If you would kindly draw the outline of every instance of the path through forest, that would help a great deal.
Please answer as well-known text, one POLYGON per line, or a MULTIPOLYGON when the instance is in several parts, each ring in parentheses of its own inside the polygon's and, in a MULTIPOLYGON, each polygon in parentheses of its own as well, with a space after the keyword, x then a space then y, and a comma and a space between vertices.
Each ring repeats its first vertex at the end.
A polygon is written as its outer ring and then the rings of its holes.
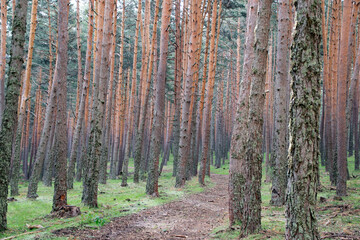
POLYGON ((228 175, 212 175, 212 181, 216 183, 214 187, 210 188, 199 194, 188 195, 181 199, 159 206, 143 210, 137 213, 115 219, 98 230, 90 230, 62 229, 55 234, 59 235, 71 235, 78 239, 125 239, 129 240, 150 239, 209 239, 212 230, 217 227, 223 225, 227 218, 228 212, 228 175))

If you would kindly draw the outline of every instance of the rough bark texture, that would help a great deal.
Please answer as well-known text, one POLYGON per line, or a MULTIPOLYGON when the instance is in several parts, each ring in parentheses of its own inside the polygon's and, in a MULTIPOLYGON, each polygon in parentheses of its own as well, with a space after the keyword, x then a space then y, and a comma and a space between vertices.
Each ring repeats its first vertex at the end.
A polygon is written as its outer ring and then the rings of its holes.
POLYGON ((7 221, 6 217, 7 209, 8 182, 10 162, 12 150, 12 144, 14 135, 17 125, 18 101, 20 91, 21 73, 24 61, 23 57, 24 55, 24 49, 26 26, 27 0, 19 0, 16 4, 14 13, 14 17, 12 29, 12 34, 11 46, 7 85, 7 93, 5 97, 5 110, 4 108, 2 127, 0 133, 0 231, 6 230, 7 226, 7 221))
POLYGON ((109 55, 111 44, 111 39, 107 37, 110 30, 111 32, 111 23, 109 24, 112 20, 113 2, 109 0, 100 1, 99 10, 99 14, 97 44, 98 51, 96 55, 95 73, 94 80, 94 89, 95 89, 92 109, 91 130, 88 151, 88 160, 86 172, 84 177, 82 201, 85 205, 92 207, 97 207, 97 196, 99 176, 99 169, 102 141, 102 133, 105 111, 106 97, 105 99, 109 70, 109 55), (101 46, 101 52, 100 49, 100 44, 101 46))
POLYGON ((29 97, 31 86, 30 80, 32 63, 33 55, 34 44, 37 21, 37 11, 38 1, 34 0, 32 4, 31 15, 29 38, 28 50, 27 57, 26 68, 23 80, 22 88, 22 92, 20 102, 18 117, 18 125, 16 134, 15 138, 13 159, 12 163, 12 167, 10 175, 11 196, 15 196, 19 195, 19 191, 18 184, 20 176, 20 167, 21 161, 20 157, 21 147, 21 141, 23 129, 25 124, 26 114, 26 101, 29 97))
POLYGON ((277 51, 276 64, 276 73, 274 91, 274 129, 272 153, 271 158, 274 165, 272 180, 271 199, 270 203, 273 205, 280 206, 285 203, 285 196, 287 181, 286 177, 287 167, 287 125, 288 127, 287 118, 287 94, 288 88, 284 87, 289 85, 289 61, 291 30, 290 9, 289 0, 279 0, 278 21, 277 51))
POLYGON ((236 115, 231 143, 230 155, 229 178, 229 216, 230 224, 240 223, 242 214, 241 211, 242 207, 241 201, 242 197, 241 188, 244 183, 245 179, 240 173, 244 167, 244 163, 241 162, 244 152, 246 139, 244 131, 247 131, 248 103, 250 92, 251 79, 250 78, 251 68, 254 56, 254 51, 253 46, 255 38, 254 33, 256 22, 256 15, 258 7, 258 0, 249 0, 248 3, 247 28, 245 44, 243 70, 242 80, 240 86, 240 93, 237 105, 236 115))
POLYGON ((66 106, 67 100, 67 82, 68 40, 68 22, 69 0, 58 0, 58 7, 59 12, 58 17, 58 47, 54 79, 54 83, 56 81, 58 86, 57 97, 56 133, 56 140, 55 147, 56 151, 55 172, 54 191, 52 211, 57 211, 67 205, 67 170, 66 172, 67 164, 68 143, 67 132, 67 126, 66 122, 67 114, 66 106))
POLYGON ((271 10, 271 6, 272 0, 260 0, 255 33, 255 39, 254 46, 255 54, 252 66, 251 79, 250 94, 248 102, 249 107, 248 116, 246 117, 247 127, 243 133, 245 136, 244 146, 240 149, 233 149, 231 157, 236 157, 239 162, 243 167, 240 171, 236 173, 239 178, 241 183, 239 191, 240 200, 239 219, 241 223, 241 235, 244 236, 257 232, 261 227, 261 192, 262 162, 263 158, 262 147, 263 117, 263 112, 265 100, 265 94, 264 96, 266 73, 269 35, 271 10))
POLYGON ((161 148, 161 144, 162 134, 164 128, 165 102, 165 89, 166 77, 167 61, 168 51, 169 29, 171 10, 171 0, 164 0, 162 4, 161 32, 160 39, 160 52, 159 65, 157 73, 157 78, 155 90, 155 102, 153 126, 150 147, 149 171, 146 188, 146 192, 148 195, 152 195, 159 196, 158 189, 159 165, 159 160, 161 148))
POLYGON ((290 141, 288 167, 288 185, 286 199, 287 204, 286 209, 286 239, 320 239, 315 213, 316 205, 318 174, 319 146, 319 123, 321 99, 320 77, 321 69, 320 57, 321 27, 320 16, 321 18, 320 0, 299 0, 295 2, 296 12, 296 26, 294 38, 292 46, 291 88, 290 121, 289 125, 290 129, 290 141))

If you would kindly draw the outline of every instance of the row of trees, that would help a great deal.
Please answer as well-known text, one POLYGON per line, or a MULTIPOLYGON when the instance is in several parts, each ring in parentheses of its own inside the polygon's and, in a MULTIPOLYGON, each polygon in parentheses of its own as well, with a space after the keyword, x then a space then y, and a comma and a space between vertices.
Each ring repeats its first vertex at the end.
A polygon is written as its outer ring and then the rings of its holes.
MULTIPOLYGON (((170 152, 174 157, 173 174, 176 179, 176 187, 183 187, 186 181, 198 174, 198 164, 201 163, 199 182, 204 185, 205 175, 210 175, 210 164, 220 167, 225 161, 230 145, 230 137, 233 119, 232 109, 236 107, 236 93, 240 68, 233 69, 232 58, 237 58, 240 65, 240 55, 236 56, 231 49, 219 51, 220 30, 224 31, 223 36, 230 38, 237 37, 240 49, 240 23, 238 33, 230 31, 230 27, 220 27, 224 19, 237 26, 233 13, 242 3, 226 4, 223 12, 222 2, 186 1, 182 4, 169 1, 120 2, 108 0, 90 1, 85 12, 81 13, 81 3, 77 1, 75 12, 67 1, 60 1, 56 12, 51 1, 33 1, 28 12, 28 1, 19 1, 23 6, 18 13, 8 9, 6 3, 2 4, 4 15, 9 10, 10 16, 2 20, 2 26, 11 26, 13 46, 20 43, 18 53, 10 52, 9 70, 3 77, 6 95, 3 116, 2 162, 3 166, 2 229, 6 229, 6 202, 9 182, 11 196, 19 196, 19 180, 29 180, 27 198, 38 198, 37 191, 40 180, 47 186, 51 186, 54 178, 54 196, 53 213, 67 206, 67 191, 73 188, 74 181, 83 181, 82 203, 91 207, 97 207, 98 184, 106 184, 107 178, 115 179, 121 176, 121 186, 126 187, 128 183, 130 157, 134 158, 134 183, 147 179, 146 192, 150 195, 158 196, 158 179, 164 166, 170 160, 170 152), (15 79, 11 81, 12 59, 20 61, 26 60, 25 72, 20 71, 24 63, 16 62, 15 79), (221 81, 216 83, 216 64, 221 61, 221 81), (17 19, 17 14, 21 16, 21 23, 17 19), (213 100, 216 86, 217 97, 213 100), (81 23, 87 21, 87 28, 81 23), (39 56, 39 52, 48 54, 39 56), (215 164, 213 158, 215 152, 215 164)), ((2 39, 6 43, 6 30, 2 39)), ((237 47, 233 40, 230 47, 237 47)))
POLYGON ((183 187, 190 178, 197 176, 200 184, 205 184, 205 175, 210 176, 210 165, 221 167, 230 152, 229 207, 230 224, 241 223, 243 236, 258 231, 261 224, 261 188, 263 153, 266 153, 267 181, 272 181, 271 204, 279 206, 287 204, 287 238, 295 238, 303 233, 318 239, 314 214, 318 181, 318 146, 333 184, 337 184, 337 195, 346 194, 346 143, 355 141, 355 154, 358 160, 358 60, 355 55, 357 4, 335 2, 331 4, 314 0, 304 0, 294 4, 288 0, 280 0, 274 9, 272 0, 249 0, 246 7, 242 1, 212 1, 188 0, 172 2, 168 0, 136 1, 89 0, 83 8, 78 0, 75 7, 65 0, 59 0, 56 12, 52 1, 33 0, 28 11, 26 0, 15 0, 9 10, 6 1, 1 1, 1 43, 0 74, 2 86, 0 93, 1 106, 6 106, 1 116, 2 126, 0 137, 0 178, 1 230, 6 229, 6 211, 9 181, 11 196, 19 195, 19 179, 29 180, 27 198, 37 198, 37 190, 40 180, 50 187, 54 178, 54 212, 67 205, 66 194, 75 181, 83 181, 82 201, 86 206, 97 207, 98 184, 105 184, 108 178, 115 179, 121 176, 121 186, 128 186, 130 157, 134 162, 133 182, 146 181, 146 194, 158 196, 158 177, 173 154, 173 175, 176 179, 176 187, 183 187), (320 117, 321 94, 320 75, 320 49, 324 57, 323 112, 320 117), (6 52, 7 26, 11 27, 11 51, 6 52), (345 64, 337 71, 339 61, 345 64), (5 75, 6 55, 9 59, 5 75), (25 71, 21 70, 26 59, 25 71))
POLYGON ((277 15, 277 32, 272 39, 269 35, 268 17, 269 6, 264 10, 265 1, 249 0, 248 5, 247 29, 240 97, 231 143, 230 162, 230 224, 241 222, 242 235, 257 232, 261 226, 261 198, 260 193, 263 150, 266 154, 266 181, 272 181, 270 204, 277 206, 286 205, 286 239, 320 239, 315 214, 317 191, 320 188, 318 162, 321 155, 321 163, 329 174, 332 185, 336 186, 336 195, 341 196, 347 195, 346 181, 350 178, 347 160, 347 151, 351 156, 355 150, 355 169, 359 169, 358 84, 359 71, 358 60, 359 54, 357 27, 358 3, 349 1, 337 2, 302 1, 295 4, 288 0, 279 1, 277 15), (266 47, 269 37, 271 46, 266 47), (274 86, 270 85, 274 77, 274 86), (266 55, 266 48, 271 52, 266 55), (267 94, 263 95, 264 87, 267 94))

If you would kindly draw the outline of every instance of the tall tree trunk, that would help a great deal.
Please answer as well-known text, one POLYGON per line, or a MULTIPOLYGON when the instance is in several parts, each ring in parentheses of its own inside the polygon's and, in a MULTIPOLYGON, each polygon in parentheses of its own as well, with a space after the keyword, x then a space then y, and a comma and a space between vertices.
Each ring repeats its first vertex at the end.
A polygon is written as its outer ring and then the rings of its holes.
MULTIPOLYGON (((188 160, 189 156, 188 155, 190 144, 190 136, 189 119, 191 123, 190 115, 193 115, 190 111, 192 87, 195 80, 195 70, 198 63, 196 59, 199 37, 198 32, 198 28, 199 24, 197 15, 200 14, 201 5, 201 1, 197 0, 191 0, 191 13, 190 17, 191 27, 190 38, 189 43, 191 43, 189 48, 188 48, 186 73, 184 94, 182 100, 182 104, 181 121, 180 130, 179 153, 179 162, 177 171, 176 182, 176 187, 180 187, 184 186, 186 179, 186 168, 189 162, 188 160)), ((217 9, 217 4, 213 6, 217 9)))
POLYGON ((275 123, 274 126, 273 145, 271 158, 274 165, 272 180, 271 199, 270 203, 273 205, 278 206, 285 204, 285 196, 287 181, 286 175, 287 169, 287 128, 288 124, 287 121, 288 117, 287 110, 287 104, 288 88, 283 86, 288 86, 289 78, 289 69, 290 65, 289 56, 290 50, 291 28, 290 9, 289 0, 279 0, 278 21, 277 51, 276 64, 276 71, 274 97, 274 119, 275 123))
POLYGON ((29 40, 27 59, 26 68, 22 87, 22 91, 18 116, 18 125, 16 134, 15 138, 14 149, 14 154, 10 178, 11 194, 13 196, 19 195, 18 183, 20 176, 20 162, 21 164, 20 155, 21 147, 20 145, 21 137, 26 116, 25 109, 26 111, 26 101, 29 96, 31 88, 30 80, 33 55, 33 51, 37 21, 37 11, 38 1, 34 0, 32 4, 29 40))
MULTIPOLYGON (((76 3, 76 34, 77 50, 77 54, 78 72, 77 74, 78 78, 76 96, 76 100, 75 119, 75 123, 78 116, 79 107, 81 90, 82 86, 82 80, 83 82, 82 75, 82 70, 81 51, 81 39, 80 20, 80 7, 79 0, 77 0, 76 3)), ((92 7, 89 3, 89 11, 90 11, 92 7)))
MULTIPOLYGON (((332 133, 331 117, 332 117, 331 113, 332 109, 331 100, 332 102, 331 95, 331 80, 329 74, 330 69, 329 68, 329 57, 327 47, 327 26, 325 19, 325 0, 321 0, 322 16, 322 33, 323 47, 324 55, 323 59, 324 65, 323 69, 324 93, 324 105, 325 103, 324 110, 324 141, 325 147, 326 169, 331 174, 330 166, 334 165, 333 164, 333 153, 332 148, 333 144, 332 133)), ((328 9, 331 7, 329 5, 328 9)))
POLYGON ((216 55, 217 55, 215 43, 216 27, 216 20, 218 16, 220 19, 221 7, 221 3, 220 1, 219 13, 217 17, 217 0, 215 0, 213 4, 212 18, 211 29, 211 34, 212 34, 210 42, 209 66, 208 75, 207 90, 208 90, 206 98, 206 103, 204 111, 203 119, 202 146, 202 153, 200 165, 199 178, 199 183, 203 185, 205 184, 205 178, 207 162, 209 161, 208 151, 210 141, 211 119, 211 115, 213 92, 215 78, 216 66, 216 55))
POLYGON ((320 75, 321 71, 320 54, 321 32, 320 18, 321 14, 320 1, 315 0, 301 0, 295 5, 296 9, 296 25, 294 38, 292 46, 291 92, 290 119, 289 127, 290 127, 289 167, 288 174, 288 185, 286 199, 287 204, 286 209, 286 229, 285 233, 286 239, 320 239, 319 233, 317 228, 316 213, 318 171, 319 149, 319 123, 321 99, 320 75))
POLYGON ((337 97, 337 147, 338 159, 337 163, 339 176, 338 174, 336 190, 338 196, 346 196, 347 166, 347 140, 346 113, 347 85, 346 80, 347 82, 348 68, 348 59, 349 29, 351 14, 351 0, 344 0, 343 16, 341 26, 341 36, 340 43, 339 62, 341 62, 339 69, 337 77, 338 79, 337 83, 338 88, 337 97))
MULTIPOLYGON (((135 95, 135 90, 137 75, 137 64, 138 46, 138 42, 139 32, 141 17, 141 5, 142 1, 140 0, 139 0, 138 5, 138 9, 136 22, 136 26, 134 44, 133 64, 132 73, 132 91, 134 88, 134 93, 135 95)), ((140 168, 140 162, 135 162, 135 158, 134 160, 135 171, 134 174, 134 182, 138 182, 139 178, 139 170, 136 170, 140 168), (137 169, 135 165, 135 164, 138 164, 137 169)), ((129 137, 127 137, 127 132, 125 135, 125 145, 126 143, 125 150, 125 157, 124 162, 128 156, 128 154, 126 154, 127 144, 131 145, 128 143, 127 139, 132 139, 129 137)), ((134 96, 129 96, 129 102, 133 101, 135 100, 131 98, 134 96)), ((137 131, 137 126, 135 122, 134 126, 134 130, 137 131)), ((132 108, 130 114, 134 114, 132 108)), ((137 111, 141 110, 138 107, 137 111)), ((131 122, 128 123, 131 124, 131 122)))
POLYGON ((1 41, 0 50, 0 127, 1 129, 3 115, 5 104, 5 77, 6 57, 6 41, 7 33, 6 35, 7 23, 7 5, 6 0, 1 0, 1 36, 0 43, 1 41))
POLYGON ((56 65, 54 77, 54 83, 56 80, 58 86, 57 97, 56 133, 56 142, 54 147, 56 150, 55 173, 54 191, 52 211, 58 211, 63 206, 67 205, 67 171, 66 173, 67 164, 68 144, 66 118, 67 112, 66 108, 67 98, 67 82, 68 40, 68 26, 69 4, 69 0, 59 0, 58 5, 58 48, 56 60, 56 65))
MULTIPOLYGON (((108 24, 112 24, 112 33, 109 32, 107 38, 111 38, 110 62, 110 71, 109 82, 107 92, 106 106, 105 113, 103 130, 102 139, 102 145, 100 163, 99 182, 102 184, 106 184, 107 174, 107 165, 109 153, 109 148, 108 150, 110 138, 111 118, 112 117, 111 112, 113 103, 113 93, 114 69, 115 53, 116 31, 116 25, 117 17, 113 18, 108 24)), ((115 0, 113 5, 114 9, 113 10, 113 16, 117 14, 117 5, 115 0)), ((120 54, 121 58, 123 55, 121 52, 120 54)), ((124 9, 123 12, 124 14, 124 9)))
POLYGON ((10 162, 12 150, 12 144, 17 125, 18 103, 20 92, 21 73, 24 60, 23 58, 24 54, 24 48, 26 28, 27 2, 26 0, 18 0, 16 3, 16 7, 13 15, 14 19, 12 29, 11 51, 10 54, 9 68, 7 86, 7 93, 5 97, 5 106, 3 116, 2 127, 0 133, 0 212, 0 231, 3 231, 7 229, 7 220, 6 216, 7 210, 8 183, 10 162))
MULTIPOLYGON (((124 125, 125 116, 124 116, 123 112, 125 108, 124 98, 123 96, 126 92, 123 94, 123 87, 124 83, 123 78, 124 80, 123 73, 123 59, 124 39, 125 17, 125 1, 123 1, 122 23, 121 24, 121 35, 120 52, 119 67, 118 84, 116 92, 116 96, 115 109, 118 109, 115 113, 115 125, 114 144, 113 155, 111 159, 110 170, 110 178, 115 180, 116 176, 117 163, 119 156, 119 152, 121 151, 123 131, 124 125)), ((115 37, 113 43, 116 44, 116 39, 115 37)), ((127 80, 130 81, 130 79, 127 80)), ((129 85, 131 84, 126 84, 129 85)))
POLYGON ((232 149, 232 158, 236 156, 239 164, 243 167, 237 172, 240 184, 239 195, 240 206, 239 211, 241 226, 241 235, 245 236, 259 231, 261 227, 261 192, 262 162, 263 158, 262 149, 263 113, 265 99, 264 97, 266 73, 268 50, 268 45, 270 24, 271 8, 272 0, 259 0, 259 13, 257 20, 255 31, 254 54, 254 59, 252 65, 250 79, 251 83, 248 104, 249 107, 248 114, 243 121, 246 121, 247 129, 243 129, 245 137, 244 145, 239 149, 232 149))
POLYGON ((332 13, 332 28, 334 29, 332 32, 332 36, 330 36, 331 42, 331 46, 330 50, 331 50, 330 58, 329 67, 331 67, 331 75, 329 71, 331 82, 331 91, 332 89, 331 96, 332 103, 331 114, 331 124, 333 144, 331 148, 332 160, 329 165, 330 174, 330 178, 332 185, 336 185, 337 181, 338 170, 337 163, 338 158, 337 147, 337 120, 338 122, 337 115, 337 91, 338 87, 337 80, 339 64, 338 65, 339 55, 339 47, 340 39, 339 41, 340 31, 340 17, 341 1, 334 0, 332 6, 333 6, 332 13))
POLYGON ((166 71, 167 67, 168 44, 169 38, 169 30, 171 10, 171 0, 164 0, 162 4, 161 30, 160 41, 160 52, 159 65, 157 73, 157 79, 156 84, 154 118, 150 147, 150 158, 149 165, 150 167, 147 182, 146 189, 146 193, 149 195, 159 196, 158 189, 159 165, 159 160, 161 148, 161 140, 164 122, 165 98, 166 71))
POLYGON ((94 100, 92 108, 93 112, 93 116, 91 122, 91 130, 88 151, 88 160, 86 172, 84 177, 82 201, 85 205, 92 207, 98 207, 97 196, 99 176, 99 170, 102 142, 103 127, 105 111, 106 97, 106 88, 108 81, 109 73, 111 38, 109 37, 112 30, 111 28, 113 9, 114 2, 110 0, 106 0, 104 1, 100 1, 100 6, 97 49, 102 44, 101 52, 98 52, 95 68, 94 85, 96 90, 94 94, 94 100))
POLYGON ((175 22, 176 28, 175 39, 176 43, 175 54, 175 69, 174 84, 174 88, 175 116, 175 120, 173 124, 174 132, 173 155, 174 155, 173 170, 173 176, 175 177, 177 173, 178 162, 179 154, 180 128, 181 103, 181 69, 182 57, 181 40, 180 17, 180 1, 176 1, 175 6, 175 22))
POLYGON ((245 180, 241 173, 241 172, 244 167, 242 162, 246 138, 244 131, 247 131, 247 127, 246 123, 248 115, 248 101, 250 93, 250 89, 251 81, 250 76, 252 64, 254 57, 253 45, 255 40, 254 31, 256 24, 256 15, 258 7, 258 0, 249 0, 248 3, 247 26, 244 55, 243 69, 242 74, 242 80, 240 86, 240 92, 239 97, 237 100, 237 107, 231 144, 230 155, 229 178, 229 219, 231 225, 242 221, 242 211, 243 207, 241 203, 243 194, 241 189, 245 180))

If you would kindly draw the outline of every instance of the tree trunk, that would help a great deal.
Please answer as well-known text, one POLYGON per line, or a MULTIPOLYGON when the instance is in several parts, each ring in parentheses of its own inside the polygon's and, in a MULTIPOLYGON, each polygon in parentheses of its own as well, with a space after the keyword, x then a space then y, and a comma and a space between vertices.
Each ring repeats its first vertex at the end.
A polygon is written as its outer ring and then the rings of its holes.
POLYGON ((12 144, 17 125, 18 103, 20 92, 21 73, 24 60, 23 58, 24 54, 24 48, 26 28, 27 2, 26 0, 20 0, 16 2, 16 7, 13 15, 14 19, 12 29, 11 51, 10 54, 9 68, 7 86, 7 93, 5 97, 5 106, 3 116, 2 127, 0 133, 0 212, 0 231, 3 231, 7 229, 7 220, 6 216, 7 210, 8 183, 9 173, 9 166, 12 150, 12 144))
POLYGON ((211 115, 213 92, 215 78, 216 66, 216 55, 217 55, 215 43, 216 27, 216 20, 218 16, 220 19, 221 7, 221 3, 220 1, 219 13, 217 17, 217 0, 215 0, 213 4, 212 18, 211 29, 211 34, 212 34, 210 42, 209 66, 208 75, 207 90, 208 90, 206 98, 206 103, 204 111, 203 119, 202 146, 202 153, 200 165, 199 178, 199 183, 203 185, 205 184, 205 177, 207 165, 207 161, 209 161, 209 155, 208 157, 210 139, 211 121, 211 115))
POLYGON ((106 100, 106 88, 108 81, 109 73, 111 38, 109 37, 112 30, 111 27, 114 1, 106 0, 104 1, 100 1, 99 19, 97 48, 101 45, 101 49, 96 56, 94 83, 95 92, 93 106, 92 105, 93 114, 91 122, 91 130, 88 151, 88 160, 86 172, 84 177, 82 201, 85 205, 92 207, 98 207, 97 196, 99 177, 99 172, 102 143, 102 139, 106 100))
POLYGON ((344 5, 343 16, 341 26, 341 36, 340 43, 339 62, 341 62, 339 69, 337 77, 338 79, 337 83, 338 88, 337 97, 337 149, 338 157, 337 162, 338 170, 338 174, 336 191, 338 196, 345 196, 347 191, 346 192, 347 170, 347 139, 346 112, 347 90, 347 79, 348 59, 349 29, 351 14, 351 0, 345 0, 344 5))
MULTIPOLYGON (((123 92, 124 88, 123 89, 124 84, 123 69, 123 59, 124 39, 125 17, 125 1, 123 1, 122 23, 121 24, 121 34, 120 53, 119 66, 118 85, 116 90, 116 94, 115 109, 117 109, 115 113, 115 126, 114 143, 113 154, 111 159, 110 170, 110 179, 116 179, 116 172, 118 159, 120 155, 121 150, 123 133, 125 116, 124 115, 125 104, 124 100, 127 100, 123 96, 127 91, 123 92)), ((116 39, 114 37, 114 45, 114 47, 116 43, 116 39)), ((115 18, 114 23, 115 25, 115 18)), ((127 80, 130 81, 130 79, 127 80)), ((126 84, 129 85, 131 84, 126 84)))
POLYGON ((332 36, 330 36, 331 41, 330 56, 329 68, 331 68, 331 75, 329 71, 331 82, 331 103, 332 101, 331 108, 331 125, 333 144, 331 148, 332 160, 329 165, 331 185, 336 185, 337 181, 338 170, 337 163, 338 158, 337 147, 337 120, 338 122, 337 115, 337 91, 338 87, 337 80, 339 64, 338 65, 339 55, 339 48, 340 38, 339 40, 340 32, 340 17, 341 1, 334 0, 332 6, 333 6, 332 13, 332 28, 334 29, 332 32, 332 36))
POLYGON ((258 0, 249 0, 248 3, 247 26, 244 55, 244 59, 242 76, 242 80, 240 86, 240 92, 239 97, 237 100, 237 107, 231 144, 230 155, 229 178, 229 219, 231 225, 242 221, 242 211, 243 207, 241 203, 243 194, 241 189, 245 181, 244 176, 240 173, 244 167, 242 162, 246 137, 243 131, 247 131, 247 127, 246 123, 248 115, 248 101, 250 93, 250 89, 251 81, 250 77, 251 69, 254 57, 254 52, 253 48, 254 40, 254 31, 256 24, 256 15, 258 7, 258 0))
POLYGON ((160 54, 156 85, 155 100, 154 119, 151 139, 150 148, 150 158, 149 165, 150 167, 147 181, 146 190, 147 195, 152 195, 159 196, 158 188, 159 166, 159 160, 161 148, 161 140, 164 122, 165 92, 166 77, 167 61, 168 49, 169 33, 169 29, 171 10, 171 0, 164 0, 162 4, 161 30, 160 41, 160 54))
POLYGON ((69 4, 69 0, 59 0, 58 5, 58 48, 56 60, 56 68, 54 76, 54 83, 56 80, 58 86, 57 97, 56 133, 56 142, 54 147, 56 150, 55 173, 54 191, 52 211, 59 211, 60 208, 67 205, 67 171, 66 173, 67 164, 68 144, 66 118, 67 112, 66 108, 67 102, 67 82, 68 40, 68 26, 69 4))
POLYGON ((7 26, 7 5, 6 0, 1 0, 1 36, 0 43, 1 41, 0 50, 0 127, 1 129, 3 115, 5 104, 5 77, 6 57, 6 40, 7 36, 6 32, 7 26))
POLYGON ((25 109, 26 111, 26 101, 28 98, 30 93, 31 87, 30 79, 31 75, 31 71, 33 55, 33 51, 37 21, 37 11, 38 1, 34 0, 32 4, 31 15, 30 29, 29 38, 28 52, 27 57, 26 68, 23 81, 19 112, 18 115, 18 125, 16 134, 15 138, 14 149, 14 154, 10 178, 11 196, 15 196, 19 195, 18 183, 20 176, 20 162, 21 164, 20 153, 21 149, 20 142, 26 116, 25 109))
POLYGON ((320 18, 321 16, 320 1, 308 0, 302 0, 295 3, 296 11, 296 25, 294 38, 292 46, 291 92, 290 118, 289 128, 290 138, 289 156, 288 185, 286 199, 287 204, 286 209, 286 229, 285 233, 286 239, 320 239, 319 233, 317 227, 316 215, 317 187, 318 178, 319 142, 319 123, 321 99, 320 75, 321 71, 320 54, 321 32, 320 18))
POLYGON ((191 11, 190 20, 191 24, 190 31, 191 29, 189 43, 191 43, 189 48, 188 48, 186 73, 184 94, 182 98, 182 104, 181 121, 180 130, 179 153, 179 160, 176 179, 176 187, 180 187, 184 186, 186 179, 186 168, 189 162, 188 160, 188 156, 190 144, 190 135, 189 120, 191 121, 190 115, 193 115, 190 111, 192 87, 195 80, 195 71, 197 63, 195 55, 196 57, 197 51, 199 38, 198 33, 198 28, 199 24, 197 15, 200 14, 201 5, 201 1, 197 0, 193 0, 191 3, 191 11))
POLYGON ((245 137, 244 145, 239 152, 232 151, 232 157, 237 156, 242 157, 238 159, 240 165, 243 166, 239 172, 237 172, 241 184, 239 193, 240 209, 241 236, 254 233, 260 230, 261 226, 261 192, 262 162, 263 158, 262 149, 263 113, 265 99, 264 97, 267 61, 268 53, 268 45, 270 24, 271 8, 272 0, 259 0, 259 14, 257 18, 257 24, 255 29, 254 56, 250 78, 251 83, 248 104, 249 107, 248 114, 245 119, 247 127, 243 133, 245 137))
POLYGON ((175 39, 176 43, 175 54, 175 69, 174 84, 174 88, 175 116, 175 120, 173 124, 174 131, 174 135, 173 154, 174 155, 173 170, 172 176, 175 177, 177 173, 178 162, 179 154, 180 128, 181 103, 181 71, 182 55, 181 40, 180 17, 180 1, 176 1, 175 6, 175 22, 176 28, 175 39))
POLYGON ((277 206, 285 205, 285 196, 287 181, 286 175, 287 169, 287 128, 288 124, 287 121, 288 117, 287 110, 287 98, 288 94, 287 92, 288 88, 283 86, 288 86, 289 78, 289 69, 290 65, 289 56, 290 50, 291 28, 290 9, 289 0, 281 0, 279 1, 277 46, 276 69, 276 73, 274 91, 274 122, 275 120, 274 129, 272 154, 271 156, 274 167, 272 177, 271 204, 277 206))

